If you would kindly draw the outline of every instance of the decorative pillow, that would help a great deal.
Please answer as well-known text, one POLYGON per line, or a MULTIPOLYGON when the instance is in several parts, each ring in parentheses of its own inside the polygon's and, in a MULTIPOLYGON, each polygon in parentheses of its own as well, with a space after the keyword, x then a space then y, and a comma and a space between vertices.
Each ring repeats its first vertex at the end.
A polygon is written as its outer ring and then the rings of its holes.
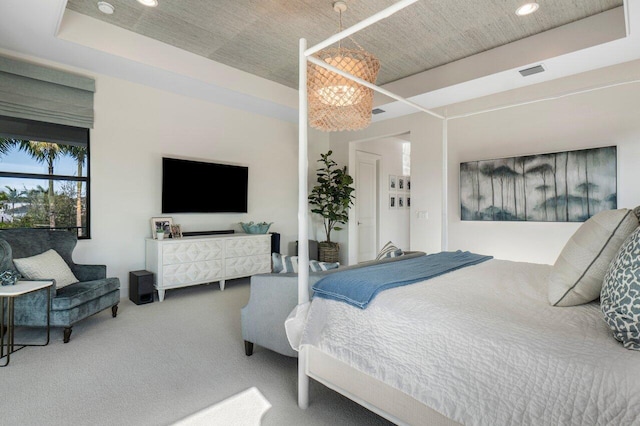
POLYGON ((272 253, 273 273, 286 273, 293 272, 297 273, 297 256, 291 256, 283 255, 279 253, 272 253), (294 262, 294 257, 295 259, 295 265, 294 262))
POLYGON ((54 279, 56 283, 56 288, 61 288, 79 281, 75 276, 67 264, 55 250, 51 249, 38 255, 26 258, 13 259, 15 266, 25 279, 31 280, 50 279, 54 279))
POLYGON ((605 276, 601 294, 601 308, 606 322, 613 331, 614 337, 623 344, 626 349, 640 350, 640 228, 638 228, 626 240, 612 262, 605 276))
POLYGON ((390 240, 380 251, 377 256, 375 260, 379 260, 387 258, 398 257, 404 254, 401 249, 397 248, 390 240))
MULTIPOLYGON (((309 267, 311 272, 319 272, 328 270, 332 269, 336 269, 340 266, 339 262, 321 262, 314 260, 310 260, 309 263, 309 267)), ((296 265, 297 263, 297 258, 296 260, 296 265)))
POLYGON ((638 219, 632 210, 624 209, 600 212, 582 224, 567 243, 556 261, 549 278, 548 297, 550 303, 554 306, 573 306, 590 302, 599 297, 604 276, 610 263, 627 237, 638 227, 638 219))
MULTIPOLYGON (((273 273, 298 273, 298 256, 289 256, 276 253, 272 253, 273 267, 273 273)), ((320 262, 315 260, 309 260, 309 270, 312 272, 318 272, 337 268, 339 267, 339 263, 320 262)))

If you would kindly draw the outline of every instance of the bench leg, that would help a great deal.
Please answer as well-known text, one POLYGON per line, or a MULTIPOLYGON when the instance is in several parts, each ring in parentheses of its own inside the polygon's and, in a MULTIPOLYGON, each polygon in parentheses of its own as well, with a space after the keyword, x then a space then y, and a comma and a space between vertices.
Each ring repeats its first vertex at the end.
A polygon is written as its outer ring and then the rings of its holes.
POLYGON ((254 344, 251 342, 245 340, 244 342, 245 348, 245 352, 246 356, 251 356, 253 352, 253 348, 254 344))
POLYGON ((72 328, 70 327, 65 327, 63 331, 63 343, 67 343, 69 342, 72 331, 72 328))
POLYGON ((117 317, 118 306, 117 304, 113 306, 112 305, 111 311, 112 309, 112 316, 113 318, 117 317))

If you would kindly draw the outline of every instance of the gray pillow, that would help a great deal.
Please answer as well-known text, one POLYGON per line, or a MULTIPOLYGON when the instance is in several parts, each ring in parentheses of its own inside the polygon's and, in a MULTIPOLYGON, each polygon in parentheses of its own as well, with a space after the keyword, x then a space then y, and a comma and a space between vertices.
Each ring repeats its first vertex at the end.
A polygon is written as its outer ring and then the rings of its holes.
POLYGON ((551 304, 555 306, 573 306, 590 302, 598 298, 602 287, 603 279, 609 265, 624 241, 638 226, 638 219, 631 209, 620 209, 600 212, 585 222, 574 234, 567 243, 555 263, 549 278, 548 297, 551 304))
POLYGON ((613 331, 614 336, 618 341, 622 342, 624 347, 635 350, 640 350, 640 228, 638 228, 626 240, 611 264, 605 276, 601 294, 601 308, 606 322, 613 331))

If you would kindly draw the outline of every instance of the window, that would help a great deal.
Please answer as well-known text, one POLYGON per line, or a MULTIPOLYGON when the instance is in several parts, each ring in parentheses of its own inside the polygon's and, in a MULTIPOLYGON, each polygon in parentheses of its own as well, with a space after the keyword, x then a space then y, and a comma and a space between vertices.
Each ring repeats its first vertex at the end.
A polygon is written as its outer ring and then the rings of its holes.
POLYGON ((79 238, 90 238, 89 213, 89 130, 75 127, 0 116, 0 228, 33 228, 66 229, 76 231, 79 238))
POLYGON ((411 174, 410 160, 411 156, 411 143, 409 142, 403 142, 402 147, 402 157, 403 175, 408 176, 411 174))

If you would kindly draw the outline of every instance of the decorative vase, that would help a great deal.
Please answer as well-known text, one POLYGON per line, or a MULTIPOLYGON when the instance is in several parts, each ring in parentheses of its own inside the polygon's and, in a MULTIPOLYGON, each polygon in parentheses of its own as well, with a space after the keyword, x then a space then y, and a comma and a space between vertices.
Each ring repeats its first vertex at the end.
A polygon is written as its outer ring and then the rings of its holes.
POLYGON ((320 242, 318 245, 319 249, 319 261, 324 262, 339 262, 339 243, 320 242))
POLYGON ((158 232, 157 235, 157 239, 159 240, 163 240, 165 235, 164 236, 164 231, 162 232, 158 232))

